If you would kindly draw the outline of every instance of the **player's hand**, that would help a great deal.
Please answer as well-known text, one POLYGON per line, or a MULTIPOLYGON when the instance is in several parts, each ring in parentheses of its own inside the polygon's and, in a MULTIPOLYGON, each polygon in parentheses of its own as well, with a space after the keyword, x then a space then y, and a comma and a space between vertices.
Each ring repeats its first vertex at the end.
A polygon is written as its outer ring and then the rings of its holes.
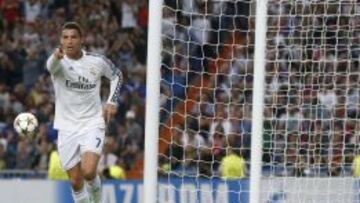
POLYGON ((112 104, 106 104, 105 108, 104 106, 103 115, 104 119, 107 124, 115 115, 117 111, 117 106, 112 104))
POLYGON ((63 58, 64 57, 64 53, 62 47, 58 47, 60 48, 56 48, 54 52, 54 54, 55 58, 59 60, 63 58))

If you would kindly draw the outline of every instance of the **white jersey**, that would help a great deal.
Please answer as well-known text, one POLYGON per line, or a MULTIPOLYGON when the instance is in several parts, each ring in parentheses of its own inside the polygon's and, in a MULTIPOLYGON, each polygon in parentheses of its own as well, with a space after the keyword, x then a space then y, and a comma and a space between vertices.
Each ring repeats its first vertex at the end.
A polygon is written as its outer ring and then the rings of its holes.
POLYGON ((105 127, 105 123, 102 114, 102 107, 100 95, 101 77, 105 76, 111 81, 110 85, 110 94, 107 102, 116 105, 122 81, 122 76, 121 71, 114 66, 113 63, 101 55, 89 53, 83 51, 83 56, 77 60, 70 59, 65 55, 60 61, 51 55, 47 61, 47 68, 51 75, 55 91, 55 115, 54 126, 56 129, 76 132, 96 127, 105 127))

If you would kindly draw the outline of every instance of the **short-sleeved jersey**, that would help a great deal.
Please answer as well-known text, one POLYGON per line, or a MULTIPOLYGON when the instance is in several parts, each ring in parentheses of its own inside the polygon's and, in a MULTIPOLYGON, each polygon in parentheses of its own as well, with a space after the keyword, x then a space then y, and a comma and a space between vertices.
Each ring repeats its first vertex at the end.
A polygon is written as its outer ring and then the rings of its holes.
POLYGON ((101 77, 104 76, 111 80, 110 94, 107 102, 109 103, 116 104, 122 80, 122 75, 120 70, 115 67, 113 63, 102 55, 94 54, 83 51, 83 56, 79 59, 73 60, 65 56, 60 60, 55 59, 53 55, 50 56, 47 62, 47 68, 51 75, 55 91, 55 115, 54 126, 56 129, 70 131, 78 131, 96 127, 105 127, 105 123, 102 114, 102 106, 100 94, 101 77))

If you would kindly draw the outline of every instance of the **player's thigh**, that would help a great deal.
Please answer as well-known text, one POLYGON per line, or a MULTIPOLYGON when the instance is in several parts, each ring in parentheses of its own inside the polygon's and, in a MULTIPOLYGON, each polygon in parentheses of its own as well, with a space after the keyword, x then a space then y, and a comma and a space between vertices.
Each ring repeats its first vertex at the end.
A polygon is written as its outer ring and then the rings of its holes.
POLYGON ((102 151, 105 137, 105 133, 104 129, 100 128, 94 128, 87 133, 83 135, 82 141, 80 146, 81 156, 81 166, 85 179, 89 179, 93 178, 96 174, 98 164, 102 151))
POLYGON ((87 131, 87 132, 82 135, 80 145, 80 150, 82 156, 85 152, 92 152, 96 154, 101 155, 104 143, 105 136, 105 132, 104 128, 100 128, 99 127, 92 129, 87 131))
POLYGON ((59 156, 63 169, 67 171, 71 169, 77 165, 80 161, 81 160, 80 153, 80 144, 77 135, 73 133, 69 132, 59 131, 59 136, 57 145, 59 154, 59 156))
POLYGON ((85 151, 82 155, 81 162, 81 167, 82 173, 85 179, 89 180, 94 179, 97 173, 97 168, 100 157, 100 155, 90 151, 86 152, 85 151))
POLYGON ((84 181, 83 174, 82 174, 80 162, 79 163, 75 165, 75 166, 70 169, 69 169, 66 171, 70 179, 71 184, 74 191, 78 191, 82 189, 84 184, 84 181))

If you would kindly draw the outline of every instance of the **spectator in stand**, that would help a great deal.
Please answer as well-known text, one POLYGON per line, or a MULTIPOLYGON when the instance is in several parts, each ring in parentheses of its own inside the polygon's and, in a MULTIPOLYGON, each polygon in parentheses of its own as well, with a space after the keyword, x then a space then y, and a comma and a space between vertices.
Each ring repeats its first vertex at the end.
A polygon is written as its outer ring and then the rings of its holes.
MULTIPOLYGON (((4 81, 0 81, 0 108, 3 115, 4 111, 10 107, 10 94, 8 90, 6 89, 8 89, 7 85, 2 82, 4 81)), ((4 121, 3 119, 2 122, 4 121)))
POLYGON ((165 160, 161 161, 166 164, 170 164, 170 166, 171 170, 175 170, 180 169, 181 166, 182 168, 182 163, 184 159, 185 155, 184 146, 182 142, 182 127, 180 126, 176 126, 171 130, 172 134, 171 135, 172 139, 165 154, 166 154, 165 160))
POLYGON ((27 57, 26 61, 23 66, 23 82, 27 91, 30 91, 31 89, 35 84, 40 76, 40 75, 44 73, 43 68, 41 68, 41 66, 43 63, 43 61, 41 61, 39 53, 38 54, 35 48, 30 48, 27 53, 27 57))
POLYGON ((37 153, 36 158, 35 164, 36 163, 34 168, 38 170, 47 170, 49 164, 51 153, 53 146, 52 144, 45 140, 43 141, 41 141, 37 149, 36 148, 37 153))
POLYGON ((6 167, 6 157, 5 159, 6 154, 6 150, 5 146, 1 143, 0 144, 0 171, 6 169, 7 165, 6 167))
POLYGON ((126 174, 124 170, 121 166, 115 165, 109 167, 104 169, 102 175, 103 177, 107 179, 120 180, 125 180, 126 178, 126 174))
POLYGON ((49 164, 48 169, 48 179, 53 180, 68 180, 69 178, 66 172, 62 168, 58 152, 56 151, 58 150, 53 150, 50 154, 49 164))
POLYGON ((218 170, 219 164, 223 156, 226 154, 227 140, 228 139, 225 134, 224 128, 220 125, 218 125, 215 130, 213 136, 208 145, 205 149, 201 151, 201 160, 199 164, 199 172, 202 177, 206 177, 208 178, 213 176, 218 170))
POLYGON ((109 140, 112 138, 106 138, 102 155, 101 156, 99 161, 98 170, 99 173, 102 173, 104 169, 109 168, 112 166, 115 166, 118 160, 118 157, 113 153, 114 149, 113 150, 113 145, 110 144, 111 141, 109 140))
POLYGON ((360 178, 360 151, 358 148, 357 150, 356 148, 355 153, 353 160, 352 167, 353 177, 358 178, 360 178))
POLYGON ((133 140, 138 143, 139 147, 142 145, 144 136, 143 135, 143 131, 139 123, 137 122, 135 113, 133 110, 129 110, 126 114, 125 119, 126 117, 126 125, 127 133, 130 139, 133 140))
POLYGON ((0 9, 2 12, 2 14, 5 19, 8 26, 7 28, 11 30, 12 29, 13 29, 16 22, 19 18, 20 16, 19 1, 17 0, 2 0, 0 3, 0 9))
POLYGON ((33 23, 38 19, 36 18, 40 17, 41 11, 41 5, 42 7, 40 0, 25 0, 25 9, 24 7, 25 13, 25 22, 28 23, 33 23))
POLYGON ((22 140, 18 142, 18 143, 16 155, 16 166, 14 166, 18 169, 30 169, 32 165, 32 161, 33 157, 31 157, 31 146, 30 146, 28 141, 22 140))
POLYGON ((199 133, 199 123, 197 119, 193 117, 189 117, 187 120, 186 127, 183 133, 182 137, 182 141, 185 153, 185 165, 191 167, 196 167, 198 164, 200 160, 200 156, 203 149, 206 148, 207 144, 204 139, 199 133))
MULTIPOLYGON (((217 104, 216 108, 215 117, 214 121, 211 123, 210 128, 210 140, 213 139, 214 134, 217 133, 216 130, 217 129, 222 129, 223 131, 223 135, 227 137, 233 131, 233 127, 228 116, 228 109, 225 105, 217 104)), ((221 99, 220 103, 222 101, 221 99)))
POLYGON ((244 158, 242 157, 237 153, 230 147, 228 147, 228 149, 227 153, 222 159, 220 165, 220 170, 221 178, 225 180, 233 180, 240 179, 246 177, 246 163, 244 158))
POLYGON ((148 14, 149 16, 148 9, 148 2, 147 0, 143 0, 142 2, 141 0, 140 6, 138 8, 138 19, 137 17, 138 22, 138 26, 144 30, 146 30, 148 26, 148 14))
POLYGON ((136 26, 137 28, 137 22, 136 15, 137 17, 138 8, 135 0, 124 0, 121 5, 122 11, 121 9, 122 16, 122 20, 121 27, 126 30, 130 30, 135 28, 136 26))

